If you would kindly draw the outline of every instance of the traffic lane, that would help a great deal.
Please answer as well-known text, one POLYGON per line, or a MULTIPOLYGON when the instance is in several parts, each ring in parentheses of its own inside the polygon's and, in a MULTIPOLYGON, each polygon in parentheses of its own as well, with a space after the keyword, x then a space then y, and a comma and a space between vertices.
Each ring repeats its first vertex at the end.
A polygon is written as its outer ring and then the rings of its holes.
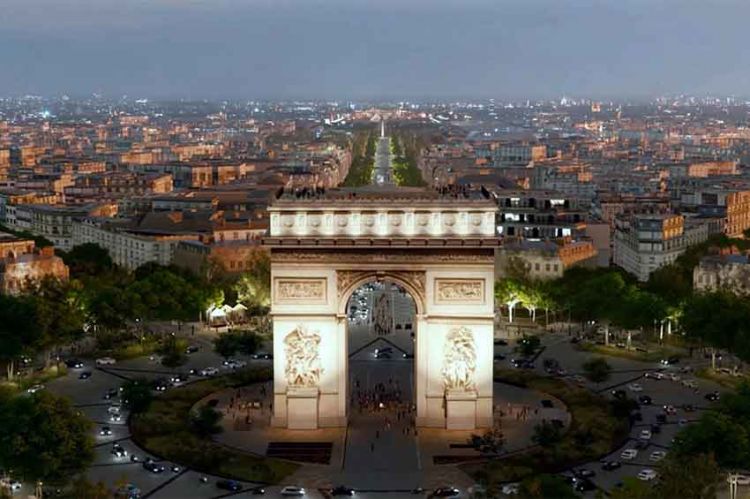
POLYGON ((86 365, 83 369, 70 369, 66 375, 50 381, 47 387, 54 394, 68 398, 75 406, 103 403, 107 402, 104 398, 105 392, 111 388, 119 388, 124 381, 117 376, 103 372, 90 365, 86 365), (80 374, 87 371, 91 373, 91 377, 85 380, 79 379, 80 374))
MULTIPOLYGON (((255 495, 251 492, 259 487, 265 490, 265 496, 276 497, 280 497, 280 494, 274 494, 271 489, 253 482, 240 481, 238 482, 242 487, 242 492, 233 492, 224 488, 220 488, 217 484, 225 479, 204 475, 192 470, 187 471, 174 477, 170 482, 165 484, 157 490, 153 491, 149 497, 159 499, 169 499, 173 498, 188 499, 213 498, 230 495, 230 497, 249 497, 255 495), (204 484, 201 478, 206 476, 207 480, 204 484)), ((281 487, 273 487, 279 491, 281 487)))

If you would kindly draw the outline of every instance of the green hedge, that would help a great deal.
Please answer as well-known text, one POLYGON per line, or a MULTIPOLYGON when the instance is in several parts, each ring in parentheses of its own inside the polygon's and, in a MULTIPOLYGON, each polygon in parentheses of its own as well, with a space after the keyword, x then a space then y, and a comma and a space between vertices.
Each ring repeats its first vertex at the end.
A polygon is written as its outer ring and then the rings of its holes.
POLYGON ((229 387, 237 387, 271 379, 272 374, 269 368, 247 370, 201 381, 173 389, 154 400, 145 412, 131 415, 130 426, 133 440, 144 449, 158 457, 175 462, 200 472, 241 480, 269 483, 276 483, 299 468, 296 464, 240 451, 226 447, 214 441, 210 437, 204 438, 195 435, 190 425, 190 410, 197 402, 213 393, 229 387))
POLYGON ((519 481, 533 474, 546 473, 556 473, 574 466, 599 459, 621 445, 623 441, 629 435, 630 425, 628 419, 615 417, 611 402, 604 398, 595 394, 584 388, 572 385, 560 379, 541 376, 526 371, 516 370, 495 370, 495 381, 528 388, 554 396, 565 404, 571 416, 571 422, 560 442, 551 448, 530 447, 527 452, 475 464, 467 464, 462 468, 478 481, 487 483, 489 487, 495 487, 500 483, 510 481, 519 481))

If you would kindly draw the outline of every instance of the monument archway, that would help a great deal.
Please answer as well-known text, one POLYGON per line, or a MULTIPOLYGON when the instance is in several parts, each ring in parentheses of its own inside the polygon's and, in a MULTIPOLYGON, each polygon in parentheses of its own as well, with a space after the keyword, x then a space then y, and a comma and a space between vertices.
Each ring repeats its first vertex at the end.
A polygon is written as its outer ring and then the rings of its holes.
POLYGON ((346 426, 348 418, 348 353, 347 304, 352 293, 364 283, 380 280, 393 282, 407 290, 416 305, 414 359, 414 388, 417 425, 453 429, 471 429, 492 426, 493 292, 495 233, 495 202, 485 196, 446 198, 433 191, 405 189, 337 190, 313 197, 281 196, 270 206, 270 234, 264 241, 271 253, 273 335, 274 339, 274 425, 294 429, 346 426))

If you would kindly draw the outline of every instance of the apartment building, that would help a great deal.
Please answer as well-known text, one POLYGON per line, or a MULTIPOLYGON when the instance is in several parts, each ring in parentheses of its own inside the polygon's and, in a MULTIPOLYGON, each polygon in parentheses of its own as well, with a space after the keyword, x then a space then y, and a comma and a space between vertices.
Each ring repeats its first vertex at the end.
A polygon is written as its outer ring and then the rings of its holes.
POLYGON ((653 271, 676 260, 690 246, 705 241, 708 237, 708 225, 692 219, 687 224, 684 216, 675 214, 636 214, 616 217, 613 262, 642 281, 647 281, 653 271))

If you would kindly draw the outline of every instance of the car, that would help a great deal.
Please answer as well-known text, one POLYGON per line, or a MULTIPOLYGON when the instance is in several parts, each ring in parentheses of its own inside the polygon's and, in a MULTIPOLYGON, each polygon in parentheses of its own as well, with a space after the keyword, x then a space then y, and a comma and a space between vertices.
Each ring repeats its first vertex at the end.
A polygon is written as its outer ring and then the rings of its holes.
POLYGON ((501 346, 507 346, 508 344, 507 340, 499 338, 495 339, 494 340, 494 345, 501 346))
POLYGON ((102 426, 99 432, 99 435, 102 436, 110 436, 112 435, 112 431, 110 427, 108 426, 102 426))
POLYGON ((519 494, 520 484, 518 483, 510 483, 502 486, 501 490, 502 494, 507 495, 515 495, 519 494))
POLYGON ((693 405, 689 404, 683 404, 682 408, 684 412, 691 413, 695 411, 695 407, 693 405))
POLYGON ((186 347, 186 354, 192 354, 198 352, 200 348, 198 346, 194 345, 188 345, 190 346, 186 347))
POLYGON ((681 380, 681 376, 678 376, 680 375, 673 373, 671 373, 666 376, 672 381, 677 382, 678 382, 681 380))
POLYGON ((126 450, 118 443, 114 443, 111 452, 115 457, 126 457, 128 454, 126 450))
POLYGON ((110 414, 110 418, 109 416, 110 421, 114 422, 118 422, 122 421, 122 415, 120 414, 110 414))
POLYGON ((281 491, 281 496, 305 496, 305 490, 303 487, 295 486, 285 486, 281 491))
POLYGON ((220 480, 216 482, 216 487, 220 489, 234 492, 238 492, 242 490, 242 484, 234 480, 220 480))
POLYGON ((682 383, 686 388, 697 389, 697 384, 694 380, 688 379, 683 379, 682 383))
POLYGON ((159 474, 165 471, 165 467, 157 463, 150 459, 146 459, 143 463, 142 467, 146 470, 152 472, 150 473, 159 474))
POLYGON ((10 479, 10 478, 0 478, 0 488, 8 489, 12 493, 16 492, 22 488, 22 485, 20 481, 10 479))
POLYGON ((442 487, 435 489, 431 495, 431 497, 457 497, 460 495, 460 491, 454 487, 442 487))
POLYGON ((679 359, 680 360, 678 356, 671 356, 669 357, 661 360, 660 363, 661 364, 665 366, 673 365, 679 363, 679 359))
POLYGON ((505 360, 506 356, 502 354, 495 354, 493 358, 494 361, 497 362, 504 360, 505 360))
POLYGON ((115 490, 115 496, 113 496, 117 498, 130 499, 140 499, 141 495, 141 490, 132 484, 127 484, 115 490))
POLYGON ((184 383, 188 380, 188 376, 185 374, 176 374, 170 378, 170 382, 174 385, 178 385, 184 383))
POLYGON ((590 478, 594 476, 595 476, 595 472, 592 470, 584 468, 581 469, 573 471, 574 476, 578 478, 590 478))
POLYGON ((109 388, 104 394, 103 399, 106 400, 110 400, 114 397, 115 397, 119 394, 119 390, 114 388, 109 388))
POLYGON ((252 495, 264 495, 265 493, 265 489, 261 487, 257 487, 253 489, 252 490, 252 495))
POLYGON ((646 429, 640 431, 639 438, 641 440, 649 440, 652 438, 652 434, 650 430, 646 429))
POLYGON ((663 460, 666 456, 666 452, 661 450, 656 450, 651 453, 649 457, 649 460, 653 462, 657 462, 663 460))
POLYGON ((81 380, 86 380, 90 378, 92 374, 92 372, 90 371, 84 371, 80 373, 79 378, 81 380))
POLYGON ((633 448, 630 448, 623 450, 620 455, 621 458, 625 460, 632 460, 636 458, 638 454, 638 450, 633 448))
POLYGON ((638 402, 643 405, 651 405, 652 403, 652 398, 648 395, 642 395, 638 397, 638 402))
POLYGON ((653 372, 649 371, 644 374, 644 378, 658 380, 663 379, 663 374, 659 372, 653 372))
POLYGON ((131 454, 130 457, 130 461, 133 462, 141 462, 141 458, 134 454, 131 454))
POLYGON ((709 393, 705 395, 705 399, 712 402, 717 401, 719 400, 720 396, 719 392, 718 391, 714 391, 709 393))
POLYGON ((66 367, 76 369, 81 369, 85 366, 81 360, 73 358, 74 359, 69 359, 65 361, 65 363, 66 367))
POLYGON ((200 375, 205 377, 218 375, 219 371, 216 367, 209 367, 205 368, 200 371, 200 375))
POLYGON ((166 391, 169 386, 169 382, 165 379, 163 378, 159 378, 153 382, 153 389, 159 392, 163 392, 166 391))
MULTIPOLYGON (((414 358, 414 354, 412 353, 403 353, 402 356, 402 358, 407 359, 412 359, 414 358)), ((504 355, 503 358, 504 360, 504 355)))
POLYGON ((622 399, 620 400, 627 398, 627 394, 624 390, 618 389, 616 390, 612 390, 611 394, 612 394, 613 397, 617 399, 622 399))
POLYGON ((245 361, 233 359, 228 359, 223 362, 224 367, 228 368, 229 369, 236 369, 246 367, 247 363, 245 361))
POLYGON ((331 495, 336 496, 353 496, 355 493, 354 489, 341 485, 332 488, 331 491, 331 495))
POLYGON ((391 359, 391 352, 379 351, 374 353, 374 357, 377 359, 391 359))
POLYGON ((643 387, 640 384, 636 383, 631 383, 628 385, 628 389, 631 391, 635 392, 639 392, 643 391, 643 387))
POLYGON ((116 361, 115 359, 111 357, 104 357, 100 358, 97 358, 95 362, 97 366, 113 365, 117 362, 116 361))
POLYGON ((170 470, 174 473, 179 473, 181 470, 180 466, 176 465, 172 465, 170 468, 170 470))
POLYGON ((640 471, 637 476, 638 479, 644 481, 650 481, 655 479, 656 477, 656 473, 653 469, 647 468, 640 471))
POLYGON ((574 489, 578 492, 583 492, 596 490, 596 486, 591 480, 587 479, 579 479, 574 482, 574 489))
POLYGON ((611 471, 619 468, 623 465, 618 461, 607 461, 602 464, 601 469, 605 471, 611 471))
POLYGON ((678 421, 678 426, 683 427, 687 425, 688 424, 688 420, 684 418, 680 418, 678 421))
POLYGON ((34 384, 26 390, 27 393, 32 394, 36 393, 44 389, 44 385, 42 384, 34 384))
POLYGON ((671 405, 664 405, 663 408, 664 413, 668 415, 675 415, 676 413, 677 412, 675 407, 671 405))

